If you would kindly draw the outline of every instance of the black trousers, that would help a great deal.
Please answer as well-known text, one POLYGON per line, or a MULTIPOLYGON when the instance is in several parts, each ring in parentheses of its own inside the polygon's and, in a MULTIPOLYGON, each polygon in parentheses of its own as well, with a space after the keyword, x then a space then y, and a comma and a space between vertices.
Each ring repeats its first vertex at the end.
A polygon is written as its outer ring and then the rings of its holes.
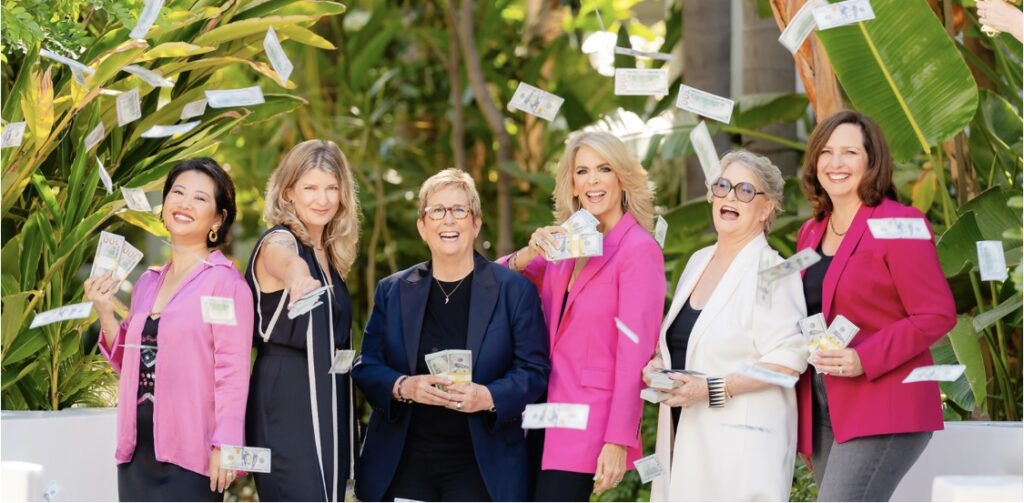
POLYGON ((536 489, 533 500, 538 501, 565 502, 588 502, 594 486, 593 474, 556 470, 542 470, 538 477, 536 489))
POLYGON ((435 447, 423 446, 410 439, 405 449, 394 478, 382 501, 392 501, 397 498, 425 501, 492 501, 478 467, 471 443, 467 440, 463 445, 469 448, 443 451, 435 447))
POLYGON ((118 496, 120 501, 223 501, 223 494, 209 490, 210 479, 202 474, 196 473, 171 463, 157 461, 155 457, 153 421, 153 403, 147 400, 138 406, 137 415, 137 442, 131 461, 118 465, 118 496))

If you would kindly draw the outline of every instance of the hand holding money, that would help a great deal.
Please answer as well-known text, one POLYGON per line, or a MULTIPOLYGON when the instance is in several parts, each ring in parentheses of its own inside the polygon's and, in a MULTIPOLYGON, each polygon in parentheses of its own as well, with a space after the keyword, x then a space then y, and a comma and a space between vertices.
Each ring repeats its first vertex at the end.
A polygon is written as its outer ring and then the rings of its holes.
POLYGON ((97 311, 101 318, 106 315, 113 315, 114 311, 113 299, 121 282, 112 272, 106 272, 100 275, 91 277, 86 280, 84 284, 85 298, 93 303, 93 306, 97 311))
POLYGON ((648 374, 652 372, 656 372, 660 368, 664 367, 664 363, 661 357, 656 354, 645 366, 642 371, 642 378, 646 386, 651 387, 651 379, 648 374))
POLYGON ((670 390, 664 390, 670 396, 660 403, 673 407, 688 407, 696 405, 707 405, 709 393, 706 378, 672 372, 667 374, 671 379, 682 382, 682 384, 670 390))
POLYGON ((447 387, 447 391, 453 396, 454 401, 449 404, 448 408, 465 413, 471 413, 489 410, 494 404, 492 396, 488 387, 470 382, 468 383, 454 384, 447 387))
POLYGON ((442 389, 437 385, 446 387, 452 384, 451 380, 447 377, 427 375, 418 375, 409 377, 402 382, 398 391, 400 396, 406 399, 419 403, 438 406, 445 407, 451 402, 457 401, 453 395, 442 389))
POLYGON ((863 368, 860 361, 859 356, 855 350, 851 348, 829 350, 825 349, 817 351, 813 357, 812 362, 819 371, 823 373, 841 377, 857 377, 863 374, 863 368))
POLYGON ((538 228, 531 236, 528 246, 528 253, 522 257, 517 257, 517 264, 524 265, 528 263, 538 256, 542 256, 548 259, 553 256, 560 248, 558 236, 563 236, 567 234, 565 228, 556 225, 538 228))
POLYGON ((289 302, 288 307, 290 308, 300 299, 321 287, 320 282, 312 278, 305 263, 301 263, 301 271, 296 271, 289 276, 286 286, 289 292, 289 302))
POLYGON ((222 493, 226 490, 235 479, 237 475, 235 471, 221 467, 221 451, 220 447, 214 447, 211 452, 210 457, 210 490, 222 493))

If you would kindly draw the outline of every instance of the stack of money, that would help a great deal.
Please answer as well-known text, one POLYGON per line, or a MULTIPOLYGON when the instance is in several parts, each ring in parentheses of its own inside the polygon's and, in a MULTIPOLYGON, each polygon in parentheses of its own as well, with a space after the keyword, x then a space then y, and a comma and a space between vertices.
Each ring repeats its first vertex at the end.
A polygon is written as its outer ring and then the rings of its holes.
POLYGON ((599 222, 590 212, 581 208, 561 225, 568 233, 556 235, 558 247, 548 259, 553 261, 557 261, 571 258, 601 256, 603 252, 603 236, 597 229, 599 222))
POLYGON ((826 327, 823 315, 819 313, 799 321, 799 326, 807 342, 807 348, 811 351, 807 362, 812 362, 814 355, 821 350, 834 350, 846 348, 860 329, 843 315, 837 315, 832 324, 826 327))
POLYGON ((524 411, 522 428, 529 429, 564 428, 586 430, 589 414, 589 406, 585 404, 546 403, 544 404, 528 404, 524 411))
POLYGON ((669 377, 667 373, 656 371, 649 371, 644 374, 649 379, 651 388, 662 389, 672 389, 677 387, 680 385, 680 381, 675 380, 669 377))
POLYGON ((647 387, 642 390, 640 394, 641 398, 651 403, 655 403, 656 404, 661 402, 669 397, 669 393, 664 392, 659 390, 652 387, 647 387))
POLYGON ((96 254, 90 274, 93 277, 108 273, 121 280, 125 280, 131 272, 143 258, 143 253, 125 241, 124 237, 113 233, 101 232, 96 254))
POLYGON ((425 355, 425 360, 431 375, 435 376, 446 377, 454 384, 468 383, 472 382, 472 352, 469 350, 445 350, 432 353, 425 355))
POLYGON ((323 302, 319 300, 319 297, 331 287, 328 286, 323 286, 306 294, 297 300, 290 306, 288 314, 289 319, 293 319, 309 312, 315 308, 323 304, 323 302))

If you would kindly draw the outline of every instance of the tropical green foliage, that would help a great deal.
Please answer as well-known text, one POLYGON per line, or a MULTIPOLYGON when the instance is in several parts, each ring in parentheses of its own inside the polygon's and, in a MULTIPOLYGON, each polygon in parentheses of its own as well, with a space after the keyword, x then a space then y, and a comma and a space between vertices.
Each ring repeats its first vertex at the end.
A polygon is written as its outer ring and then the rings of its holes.
MULTIPOLYGON (((98 405, 111 403, 112 370, 95 351, 95 338, 85 337, 94 318, 57 323, 34 329, 27 328, 35 313, 81 301, 85 262, 91 261, 99 229, 114 230, 130 225, 158 237, 165 233, 155 214, 127 211, 119 190, 109 194, 99 188, 99 164, 105 165, 116 186, 158 189, 169 167, 183 159, 216 153, 223 135, 291 111, 305 101, 283 93, 266 93, 266 103, 249 109, 207 110, 199 127, 184 135, 159 139, 140 138, 152 125, 176 123, 184 105, 203 96, 203 89, 220 85, 218 70, 227 65, 241 66, 249 70, 245 80, 271 89, 277 86, 268 65, 255 59, 264 31, 273 25, 283 37, 321 47, 325 43, 306 28, 321 18, 344 10, 341 5, 327 2, 277 1, 252 8, 258 2, 220 3, 169 3, 145 41, 128 39, 129 26, 103 15, 104 2, 69 2, 52 17, 40 16, 34 19, 84 19, 81 34, 62 25, 43 34, 63 34, 53 39, 82 44, 76 58, 96 71, 80 86, 66 67, 39 57, 39 36, 19 39, 26 52, 7 51, 2 83, 5 99, 2 115, 6 123, 24 120, 28 126, 21 146, 3 151, 2 177, 3 275, 2 398, 5 409, 55 409, 76 405, 98 405), (117 128, 114 94, 137 87, 141 90, 143 119, 117 128), (153 88, 119 69, 128 64, 140 64, 176 81, 174 88, 153 88), (107 133, 93 151, 85 148, 85 137, 102 120, 107 133)), ((41 45, 64 55, 69 53, 48 38, 41 45)), ((39 7, 32 2, 11 9, 39 7)))

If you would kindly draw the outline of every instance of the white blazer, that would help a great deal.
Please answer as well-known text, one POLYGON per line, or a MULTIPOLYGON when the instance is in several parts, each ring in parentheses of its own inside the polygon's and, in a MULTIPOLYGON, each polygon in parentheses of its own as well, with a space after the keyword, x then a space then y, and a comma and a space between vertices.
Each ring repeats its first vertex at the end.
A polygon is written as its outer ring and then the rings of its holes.
MULTIPOLYGON (((682 409, 677 432, 672 431, 671 407, 660 405, 655 455, 666 473, 653 481, 651 501, 756 501, 763 500, 788 501, 795 459, 797 422, 795 390, 774 386, 759 391, 736 395, 721 408, 713 409, 704 404, 682 409)), ((783 261, 761 234, 746 245, 734 259, 717 285, 694 325, 688 343, 685 368, 720 377, 733 373, 740 364, 758 362, 778 364, 802 373, 806 368, 808 353, 797 323, 807 314, 800 274, 790 274, 771 284, 769 305, 756 302, 758 273, 762 259, 767 267, 783 261)), ((671 306, 661 328, 658 351, 666 367, 674 369, 666 340, 666 333, 709 263, 716 249, 714 245, 698 251, 690 258, 679 281, 671 306)))

